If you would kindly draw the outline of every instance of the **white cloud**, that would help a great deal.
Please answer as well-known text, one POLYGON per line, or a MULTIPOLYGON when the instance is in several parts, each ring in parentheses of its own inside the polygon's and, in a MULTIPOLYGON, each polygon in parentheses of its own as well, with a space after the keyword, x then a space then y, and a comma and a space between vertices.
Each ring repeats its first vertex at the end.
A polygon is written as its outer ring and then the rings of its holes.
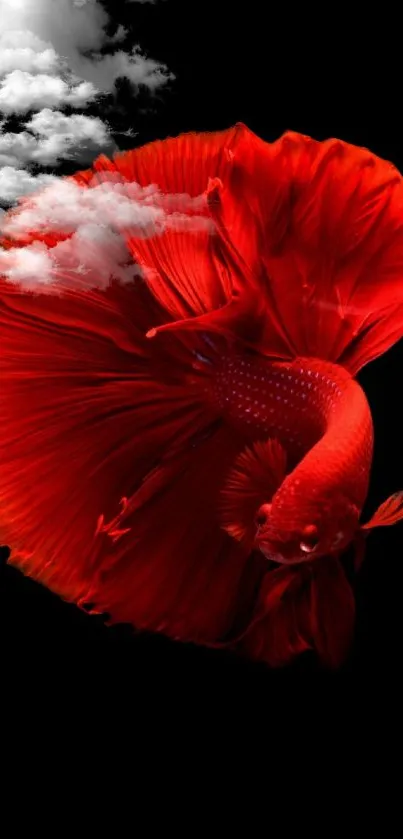
POLYGON ((59 107, 64 104, 79 108, 84 107, 96 96, 96 89, 88 82, 82 82, 72 87, 61 78, 43 74, 33 75, 23 70, 15 70, 8 74, 0 85, 0 111, 6 114, 21 113, 45 107, 59 107))
POLYGON ((59 160, 68 158, 83 161, 93 157, 95 151, 104 150, 112 145, 107 126, 98 118, 77 114, 67 116, 59 111, 53 111, 47 108, 35 114, 25 125, 26 130, 15 133, 11 132, 0 134, 0 165, 15 166, 22 163, 32 162, 48 166, 56 164, 59 160))
POLYGON ((21 132, 19 133, 10 133, 0 134, 0 166, 4 166, 15 167, 32 159, 37 147, 37 142, 35 138, 27 132, 21 132))
POLYGON ((42 278, 42 282, 46 282, 52 267, 52 261, 48 255, 48 249, 43 245, 34 245, 21 248, 16 251, 0 250, 0 270, 12 281, 16 283, 23 282, 26 278, 38 276, 42 278))
POLYGON ((44 42, 49 43, 77 77, 84 79, 103 92, 110 92, 118 76, 123 75, 130 79, 134 85, 145 84, 153 90, 158 86, 164 84, 170 76, 165 66, 142 56, 139 46, 127 53, 120 50, 113 54, 102 55, 100 51, 105 44, 110 44, 123 37, 123 27, 111 38, 106 37, 105 28, 109 19, 105 9, 95 0, 88 0, 84 3, 71 0, 0 0, 0 16, 3 31, 16 30, 29 30, 44 42))
POLYGON ((88 224, 83 226, 68 240, 60 243, 53 248, 47 248, 42 242, 15 249, 0 251, 0 271, 12 283, 32 291, 52 293, 59 293, 62 288, 107 288, 112 277, 123 282, 130 282, 141 273, 139 268, 128 261, 128 253, 122 238, 106 227, 88 224))
POLYGON ((76 114, 67 116, 58 111, 52 111, 48 109, 44 109, 34 115, 26 125, 27 129, 37 135, 38 141, 38 151, 33 159, 46 163, 52 163, 61 157, 66 158, 72 156, 74 151, 82 159, 88 149, 104 149, 111 144, 108 127, 98 117, 89 117, 82 114, 76 114))
POLYGON ((125 77, 135 86, 144 85, 153 91, 166 82, 167 76, 165 68, 158 62, 143 55, 137 46, 129 53, 119 50, 112 54, 103 56, 93 60, 88 68, 82 67, 84 73, 94 81, 100 90, 106 92, 111 90, 117 77, 125 77))
MULTIPOLYGON (((114 35, 109 38, 109 43, 117 43, 124 39, 127 35, 127 31, 123 25, 119 24, 117 29, 114 35)), ((150 0, 146 0, 147 3, 150 0)))
POLYGON ((133 235, 147 237, 165 229, 167 224, 178 225, 200 221, 203 227, 210 224, 207 212, 207 203, 204 195, 193 198, 185 194, 177 194, 165 195, 154 185, 142 187, 135 182, 126 181, 116 172, 105 172, 94 175, 89 188, 83 188, 71 178, 56 179, 49 187, 32 196, 30 200, 4 219, 0 229, 12 236, 20 236, 33 229, 38 231, 72 233, 84 224, 99 224, 99 220, 118 232, 132 231, 133 235))
POLYGON ((130 281, 141 272, 132 264, 125 240, 127 235, 143 238, 160 235, 167 230, 185 230, 191 233, 214 232, 214 227, 207 213, 207 203, 204 195, 193 198, 187 195, 163 195, 154 185, 143 188, 135 183, 125 181, 116 173, 106 172, 95 176, 89 188, 82 188, 72 178, 58 179, 29 198, 11 214, 4 214, 0 222, 0 233, 18 241, 33 229, 40 234, 59 233, 70 234, 70 238, 49 249, 39 243, 0 252, 0 270, 10 281, 34 290, 57 293, 63 288, 106 287, 113 276, 124 282, 130 281))
POLYGON ((109 16, 97 0, 0 0, 0 115, 29 114, 30 118, 19 133, 3 131, 5 122, 0 120, 0 202, 10 203, 56 180, 53 176, 27 171, 21 167, 55 166, 63 159, 72 159, 89 164, 95 153, 102 151, 111 152, 114 145, 107 125, 99 118, 82 114, 64 115, 61 110, 66 106, 79 110, 86 108, 100 92, 111 92, 117 78, 124 76, 135 86, 143 84, 154 90, 167 81, 168 73, 165 67, 152 59, 144 57, 137 46, 126 52, 121 47, 112 52, 114 44, 121 45, 128 33, 120 24, 112 37, 105 34, 109 16), (108 44, 108 55, 102 55, 102 48, 108 44))
POLYGON ((36 190, 40 187, 51 183, 57 180, 56 176, 42 174, 35 176, 24 170, 10 166, 3 166, 0 170, 0 202, 7 203, 11 203, 23 196, 36 190))
POLYGON ((14 30, 0 33, 0 77, 17 69, 32 73, 50 73, 56 71, 60 63, 60 59, 52 46, 43 41, 32 33, 26 31, 14 30))

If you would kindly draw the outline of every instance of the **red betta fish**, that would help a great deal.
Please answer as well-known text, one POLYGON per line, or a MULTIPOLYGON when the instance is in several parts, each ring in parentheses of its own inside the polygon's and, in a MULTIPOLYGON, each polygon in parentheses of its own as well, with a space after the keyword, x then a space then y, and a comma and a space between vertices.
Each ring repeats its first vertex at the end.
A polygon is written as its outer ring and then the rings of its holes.
POLYGON ((26 199, 3 220, 0 293, 0 537, 12 550, 10 562, 66 599, 95 612, 107 612, 111 623, 124 622, 184 641, 230 649, 275 667, 313 649, 326 665, 339 666, 348 651, 354 623, 354 599, 340 556, 353 541, 361 549, 368 530, 403 519, 403 494, 395 493, 364 526, 359 519, 367 495, 373 447, 373 428, 368 401, 354 376, 362 368, 403 336, 403 184, 400 172, 368 151, 335 139, 322 143, 290 131, 273 143, 265 143, 241 124, 223 132, 185 135, 94 162, 93 168, 61 182, 84 198, 88 219, 102 229, 94 244, 78 250, 76 230, 67 200, 41 215, 47 192, 26 199), (98 201, 109 185, 123 205, 98 201), (28 285, 21 280, 31 258, 37 259, 28 285), (115 224, 112 240, 106 230, 115 224))

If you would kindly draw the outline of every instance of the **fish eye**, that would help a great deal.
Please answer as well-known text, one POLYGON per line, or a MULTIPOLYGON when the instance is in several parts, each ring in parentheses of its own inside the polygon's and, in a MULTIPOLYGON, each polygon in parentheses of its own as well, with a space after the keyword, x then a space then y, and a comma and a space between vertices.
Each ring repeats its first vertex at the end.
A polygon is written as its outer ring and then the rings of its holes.
POLYGON ((307 525, 303 531, 302 538, 299 545, 301 551, 305 553, 310 553, 314 551, 317 547, 319 543, 319 537, 317 527, 314 525, 307 525))
POLYGON ((260 527, 267 523, 271 510, 271 504, 266 503, 261 506, 256 513, 254 521, 257 526, 260 527))

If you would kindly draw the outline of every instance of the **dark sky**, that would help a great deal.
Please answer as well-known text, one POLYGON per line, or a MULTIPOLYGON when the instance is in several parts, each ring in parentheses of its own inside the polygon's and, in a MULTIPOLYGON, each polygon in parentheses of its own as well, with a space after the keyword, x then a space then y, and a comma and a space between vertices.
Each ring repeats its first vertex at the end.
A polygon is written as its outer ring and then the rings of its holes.
MULTIPOLYGON (((165 63, 176 78, 154 99, 144 91, 135 97, 126 82, 119 82, 116 96, 105 103, 105 114, 122 149, 189 130, 221 129, 241 121, 266 140, 273 140, 288 128, 322 139, 334 136, 368 148, 403 169, 403 123, 401 119, 401 68, 382 28, 390 33, 391 21, 364 22, 355 28, 337 15, 324 19, 304 14, 300 20, 293 10, 281 17, 267 12, 271 4, 248 2, 239 6, 220 0, 206 0, 201 4, 168 0, 150 6, 116 2, 104 3, 114 24, 121 23, 134 33, 144 52, 165 63), (124 135, 131 127, 138 133, 134 139, 124 135)), ((17 644, 60 650, 67 644, 98 644, 118 650, 126 667, 139 674, 148 669, 200 676, 209 683, 228 680, 237 688, 248 679, 253 691, 311 673, 322 679, 328 679, 310 659, 298 663, 290 672, 274 674, 224 655, 183 647, 162 639, 144 638, 131 639, 125 629, 105 629, 101 620, 81 614, 9 567, 1 568, 0 601, 1 640, 10 648, 17 644)), ((377 530, 371 537, 367 560, 357 585, 358 619, 356 643, 349 663, 338 679, 368 673, 384 678, 394 672, 402 638, 398 617, 401 600, 403 526, 377 530)), ((389 494, 403 487, 403 411, 400 394, 403 348, 401 343, 359 375, 375 417, 376 449, 368 513, 389 494)))

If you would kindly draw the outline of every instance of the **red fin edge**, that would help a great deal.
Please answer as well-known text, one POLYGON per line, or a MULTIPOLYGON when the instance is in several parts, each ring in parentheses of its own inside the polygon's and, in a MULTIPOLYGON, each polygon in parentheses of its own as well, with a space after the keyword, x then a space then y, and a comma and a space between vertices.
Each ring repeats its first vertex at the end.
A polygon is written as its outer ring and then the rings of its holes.
POLYGON ((361 527, 362 530, 368 530, 376 527, 393 525, 402 520, 403 520, 403 491, 400 491, 393 494, 381 504, 368 522, 361 527))

